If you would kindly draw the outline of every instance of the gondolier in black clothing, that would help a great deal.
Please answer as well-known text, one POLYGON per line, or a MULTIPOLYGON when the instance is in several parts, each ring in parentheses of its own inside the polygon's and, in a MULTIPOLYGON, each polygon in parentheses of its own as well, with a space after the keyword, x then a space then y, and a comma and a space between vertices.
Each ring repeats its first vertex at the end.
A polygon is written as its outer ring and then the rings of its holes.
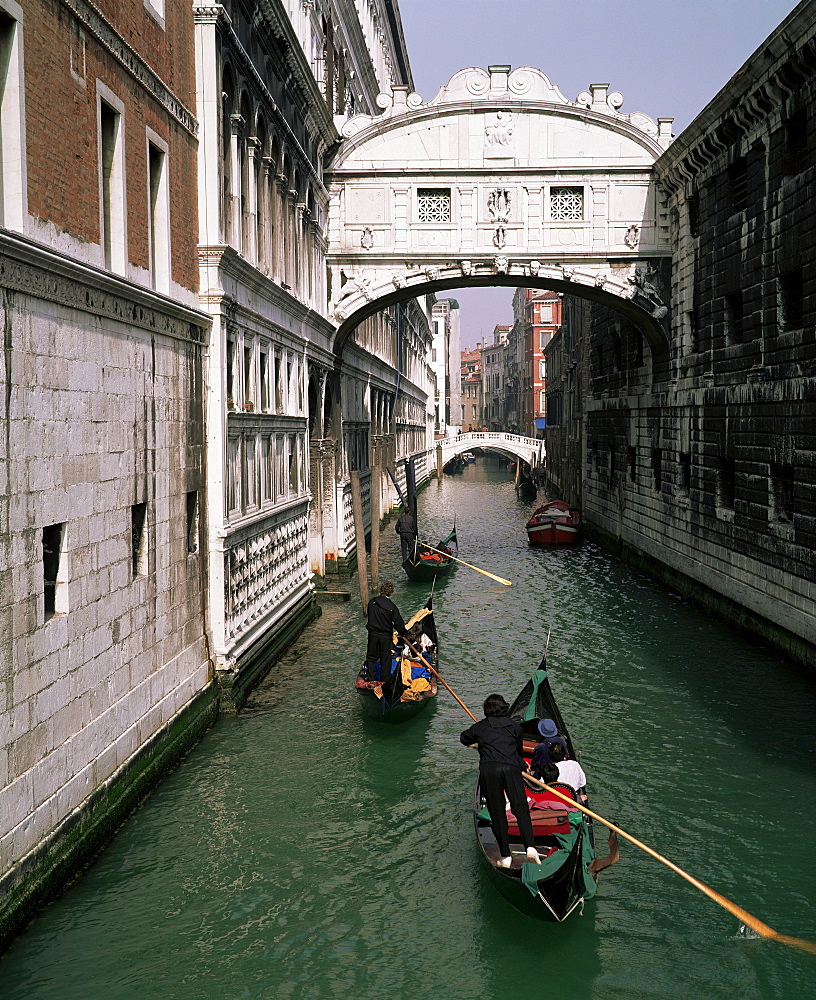
POLYGON ((402 556, 403 563, 414 550, 417 536, 417 522, 414 514, 411 508, 407 507, 405 511, 401 514, 396 523, 395 530, 400 536, 402 556))
POLYGON ((527 798, 521 774, 527 767, 522 755, 523 745, 523 732, 521 724, 508 716, 509 707, 502 695, 492 694, 485 701, 483 706, 485 718, 461 733, 460 742, 467 746, 477 746, 480 757, 479 779, 500 851, 499 867, 509 868, 512 862, 505 805, 505 791, 519 828, 526 851, 526 860, 538 864, 540 859, 536 849, 527 798))
POLYGON ((405 634, 406 626, 398 608, 389 597, 395 590, 392 581, 384 581, 380 587, 380 594, 369 601, 367 608, 367 624, 368 640, 364 674, 368 680, 375 680, 375 664, 379 659, 381 666, 381 679, 385 680, 390 675, 393 644, 392 640, 394 631, 401 635, 405 634))

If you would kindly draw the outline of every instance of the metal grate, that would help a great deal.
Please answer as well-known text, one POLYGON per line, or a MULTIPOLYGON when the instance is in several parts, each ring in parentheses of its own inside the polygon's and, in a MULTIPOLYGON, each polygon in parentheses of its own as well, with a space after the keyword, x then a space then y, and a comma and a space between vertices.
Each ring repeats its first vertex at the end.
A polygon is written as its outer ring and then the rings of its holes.
POLYGON ((560 187, 550 189, 550 207, 552 221, 579 221, 583 219, 583 189, 579 187, 560 187))
POLYGON ((443 223, 451 221, 451 196, 450 189, 418 189, 417 193, 418 205, 418 222, 443 223))

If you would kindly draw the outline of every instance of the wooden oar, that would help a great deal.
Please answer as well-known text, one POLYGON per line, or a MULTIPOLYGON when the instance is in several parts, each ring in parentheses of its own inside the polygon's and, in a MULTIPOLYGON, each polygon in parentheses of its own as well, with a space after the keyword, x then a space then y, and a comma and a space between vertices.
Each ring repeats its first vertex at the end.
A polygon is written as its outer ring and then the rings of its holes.
POLYGON ((547 791, 588 815, 645 852, 678 874, 739 919, 746 925, 763 937, 771 938, 816 954, 816 944, 802 939, 780 934, 723 896, 689 874, 669 860, 616 825, 547 784, 527 773, 523 773, 522 777, 530 785, 547 791))
POLYGON ((421 542, 421 544, 432 551, 436 552, 454 561, 462 564, 506 586, 512 586, 512 582, 500 577, 458 558, 447 552, 438 549, 426 542, 421 542))
POLYGON ((429 662, 420 651, 416 649, 406 636, 402 636, 405 642, 415 655, 445 687, 458 703, 473 720, 474 722, 478 721, 477 717, 473 714, 465 704, 429 662))
MULTIPOLYGON (((616 825, 547 784, 527 773, 522 773, 523 779, 530 785, 547 791, 594 819, 639 848, 678 874, 728 911, 761 936, 816 954, 816 944, 806 940, 787 935, 780 934, 772 928, 689 874, 669 860, 616 825)), ((463 702, 454 694, 455 698, 471 718, 477 719, 463 702)), ((408 645, 413 649, 409 641, 408 645)))

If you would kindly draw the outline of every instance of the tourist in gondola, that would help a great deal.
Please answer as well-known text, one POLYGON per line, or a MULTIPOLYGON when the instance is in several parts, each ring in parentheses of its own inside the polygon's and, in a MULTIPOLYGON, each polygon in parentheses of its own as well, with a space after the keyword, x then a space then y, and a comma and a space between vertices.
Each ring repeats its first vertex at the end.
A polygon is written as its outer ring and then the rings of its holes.
POLYGON ((586 776, 577 760, 566 759, 564 748, 558 743, 553 743, 550 747, 550 759, 557 769, 558 776, 555 780, 566 783, 576 791, 577 801, 586 802, 587 798, 586 794, 578 791, 586 786, 586 776))
POLYGON ((564 749, 564 759, 568 754, 565 738, 559 734, 555 722, 551 719, 546 718, 539 720, 538 729, 542 739, 536 746, 531 761, 530 769, 534 776, 539 777, 544 764, 553 762, 550 757, 550 749, 554 744, 558 744, 564 749))
POLYGON ((405 511, 401 514, 396 523, 395 530, 400 536, 402 557, 403 562, 409 558, 415 547, 417 536, 417 523, 415 515, 411 508, 407 507, 405 511))
POLYGON ((406 626, 399 610, 389 596, 395 591, 392 581, 385 581, 380 585, 380 594, 370 600, 367 607, 367 624, 368 640, 365 667, 365 679, 374 680, 376 676, 376 662, 380 661, 381 669, 380 679, 385 680, 391 672, 393 643, 393 632, 404 635, 406 626))
POLYGON ((526 860, 538 864, 540 860, 535 844, 527 797, 521 775, 527 767, 523 757, 523 731, 520 723, 509 717, 509 705, 500 694, 492 694, 485 700, 483 708, 486 717, 461 733, 460 740, 466 746, 476 746, 480 756, 479 779, 501 855, 497 865, 508 869, 512 863, 505 806, 505 793, 518 823, 520 834, 526 850, 526 860))

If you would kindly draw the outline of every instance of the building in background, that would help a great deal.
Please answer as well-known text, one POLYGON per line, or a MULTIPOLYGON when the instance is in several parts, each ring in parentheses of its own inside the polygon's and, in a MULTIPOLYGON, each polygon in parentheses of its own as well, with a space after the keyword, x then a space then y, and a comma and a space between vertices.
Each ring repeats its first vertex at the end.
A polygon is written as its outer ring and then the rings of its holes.
POLYGON ((514 323, 510 338, 511 349, 514 357, 517 386, 514 404, 519 433, 533 437, 542 437, 546 421, 546 365, 544 352, 547 344, 561 324, 561 293, 519 287, 513 297, 514 323))
POLYGON ((436 380, 436 397, 434 405, 434 429, 437 437, 449 437, 459 433, 460 426, 458 420, 461 413, 460 330, 460 314, 458 302, 454 299, 441 299, 433 304, 432 313, 433 335, 431 354, 431 367, 436 380))
POLYGON ((493 332, 493 343, 482 350, 482 401, 483 409, 482 424, 490 431, 499 431, 504 429, 505 398, 505 356, 507 349, 507 341, 512 325, 495 325, 493 332))
POLYGON ((473 351, 464 350, 460 354, 461 416, 461 426, 463 431, 477 431, 482 429, 483 398, 482 393, 482 346, 480 342, 473 351))

